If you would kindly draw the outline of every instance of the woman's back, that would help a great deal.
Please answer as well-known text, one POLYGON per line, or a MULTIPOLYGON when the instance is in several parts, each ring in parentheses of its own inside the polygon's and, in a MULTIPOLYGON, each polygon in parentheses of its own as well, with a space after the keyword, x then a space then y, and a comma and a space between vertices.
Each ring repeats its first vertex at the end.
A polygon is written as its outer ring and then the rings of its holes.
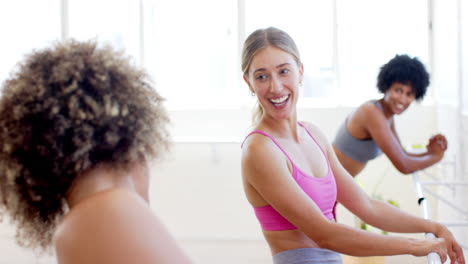
POLYGON ((149 263, 190 263, 188 259, 176 244, 146 202, 138 195, 127 190, 114 188, 94 194, 78 203, 65 217, 54 235, 54 243, 59 264, 88 263, 149 263))

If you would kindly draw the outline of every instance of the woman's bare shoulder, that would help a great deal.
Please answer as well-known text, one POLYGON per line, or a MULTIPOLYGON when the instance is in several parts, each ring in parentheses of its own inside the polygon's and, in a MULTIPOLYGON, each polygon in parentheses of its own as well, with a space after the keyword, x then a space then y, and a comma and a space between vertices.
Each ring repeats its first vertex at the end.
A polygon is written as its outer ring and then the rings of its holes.
POLYGON ((378 113, 383 114, 382 112, 376 104, 376 101, 374 100, 369 100, 371 101, 367 101, 362 104, 354 111, 354 115, 361 115, 365 117, 366 116, 370 115, 370 116, 374 115, 378 113))
MULTIPOLYGON (((173 263, 173 260, 181 257, 186 258, 173 239, 145 201, 135 193, 121 189, 112 189, 95 195, 81 202, 69 212, 57 229, 53 239, 59 263, 71 264, 80 263, 173 263)), ((188 260, 180 263, 189 263, 188 260)))
POLYGON ((287 159, 280 149, 273 140, 266 136, 261 134, 256 133, 249 136, 242 147, 241 163, 243 179, 252 184, 254 182, 264 184, 265 180, 270 180, 274 178, 273 176, 279 171, 289 171, 287 159))
POLYGON ((259 133, 252 133, 247 137, 243 143, 242 148, 242 155, 244 159, 248 159, 253 157, 256 159, 260 156, 265 153, 275 153, 274 148, 275 150, 275 145, 273 141, 267 136, 263 134, 259 133))
POLYGON ((360 130, 356 128, 365 128, 366 130, 370 127, 378 127, 382 126, 386 124, 387 120, 382 110, 376 105, 375 101, 368 101, 364 103, 355 110, 348 118, 348 129, 355 131, 360 130))
POLYGON ((128 218, 132 217, 132 215, 126 214, 127 210, 138 211, 142 214, 149 210, 147 203, 135 193, 122 189, 116 189, 107 190, 93 195, 85 199, 79 203, 71 210, 67 213, 57 230, 58 236, 63 232, 67 233, 74 230, 78 227, 84 226, 92 222, 96 224, 100 222, 105 222, 112 219, 117 216, 128 218))

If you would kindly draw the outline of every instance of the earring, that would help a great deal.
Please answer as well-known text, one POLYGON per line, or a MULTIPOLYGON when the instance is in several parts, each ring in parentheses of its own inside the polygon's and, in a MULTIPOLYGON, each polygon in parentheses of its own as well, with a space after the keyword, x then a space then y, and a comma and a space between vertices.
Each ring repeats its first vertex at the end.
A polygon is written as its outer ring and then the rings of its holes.
POLYGON ((256 96, 255 95, 255 92, 252 91, 250 92, 252 97, 256 96))

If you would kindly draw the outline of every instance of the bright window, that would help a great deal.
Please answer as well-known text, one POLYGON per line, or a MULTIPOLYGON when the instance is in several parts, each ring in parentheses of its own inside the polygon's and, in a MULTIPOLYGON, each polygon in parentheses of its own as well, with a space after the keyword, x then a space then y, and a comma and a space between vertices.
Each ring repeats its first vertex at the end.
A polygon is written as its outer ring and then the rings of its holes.
POLYGON ((369 0, 337 0, 337 40, 340 96, 336 98, 343 104, 350 105, 360 104, 364 101, 378 96, 376 85, 377 74, 381 66, 387 62, 397 54, 405 54, 418 57, 426 66, 429 70, 429 36, 427 0, 414 0, 410 1, 402 0, 381 1, 369 0))
POLYGON ((68 19, 69 23, 69 37, 80 40, 87 40, 94 39, 101 43, 111 44, 114 48, 121 50, 125 50, 126 55, 131 56, 135 63, 140 64, 140 5, 139 1, 131 0, 68 0, 69 11, 69 15, 68 19))
POLYGON ((461 33, 461 44, 463 48, 462 54, 462 60, 461 64, 462 68, 462 85, 463 93, 462 91, 463 100, 463 108, 464 113, 468 115, 468 50, 465 48, 468 47, 468 6, 465 2, 461 3, 460 1, 461 5, 461 23, 460 27, 461 33))
POLYGON ((138 64, 144 66, 154 79, 156 87, 167 100, 168 108, 175 110, 241 108, 252 105, 255 100, 251 97, 243 80, 240 68, 240 49, 246 36, 256 29, 272 26, 282 29, 289 33, 297 43, 304 63, 305 76, 298 107, 332 107, 342 104, 355 106, 368 99, 378 96, 375 86, 378 69, 396 54, 407 54, 418 57, 429 67, 428 9, 427 0, 352 0, 317 1, 299 0, 282 1, 276 0, 196 0, 47 0, 41 1, 19 0, 0 3, 0 21, 5 39, 1 53, 0 80, 5 79, 7 74, 23 54, 59 38, 62 26, 69 37, 81 40, 94 39, 111 44, 118 49, 123 49, 138 64), (68 3, 68 12, 61 13, 59 4, 63 1, 68 3), (61 18, 68 21, 68 25, 61 25, 61 18))
POLYGON ((14 1, 0 1, 0 31, 2 35, 2 42, 0 52, 0 82, 3 82, 13 70, 15 65, 21 60, 25 54, 29 54, 32 50, 44 47, 49 45, 55 41, 60 39, 61 26, 60 21, 60 0, 45 0, 41 1, 31 0, 16 0, 14 1))
POLYGON ((247 96, 247 92, 242 93, 239 86, 238 47, 237 18, 237 1, 203 0, 196 1, 188 0, 156 0, 146 6, 152 10, 144 13, 150 17, 144 20, 147 22, 145 31, 148 38, 145 44, 145 66, 153 75, 156 82, 156 87, 167 100, 168 108, 185 110, 190 109, 213 109, 239 107, 239 95, 247 96))

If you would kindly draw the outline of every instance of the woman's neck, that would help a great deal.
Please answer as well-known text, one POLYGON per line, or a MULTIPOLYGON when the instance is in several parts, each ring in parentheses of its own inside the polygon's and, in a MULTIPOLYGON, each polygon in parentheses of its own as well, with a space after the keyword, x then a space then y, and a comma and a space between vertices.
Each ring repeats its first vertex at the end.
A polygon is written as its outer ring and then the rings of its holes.
POLYGON ((381 99, 377 101, 382 107, 383 113, 387 120, 390 120, 394 115, 390 108, 385 102, 384 98, 381 99))
POLYGON ((259 127, 262 129, 267 130, 278 138, 291 138, 291 137, 295 140, 299 140, 298 126, 297 122, 297 118, 295 116, 288 119, 281 120, 271 119, 273 118, 264 117, 260 123, 259 127))
POLYGON ((71 187, 66 197, 68 205, 70 209, 78 204, 82 201, 98 193, 113 189, 125 189, 129 191, 134 192, 141 196, 144 200, 148 201, 148 185, 146 172, 144 170, 146 166, 139 164, 128 167, 128 169, 119 169, 106 166, 99 166, 83 173, 84 174, 79 175, 71 187))

